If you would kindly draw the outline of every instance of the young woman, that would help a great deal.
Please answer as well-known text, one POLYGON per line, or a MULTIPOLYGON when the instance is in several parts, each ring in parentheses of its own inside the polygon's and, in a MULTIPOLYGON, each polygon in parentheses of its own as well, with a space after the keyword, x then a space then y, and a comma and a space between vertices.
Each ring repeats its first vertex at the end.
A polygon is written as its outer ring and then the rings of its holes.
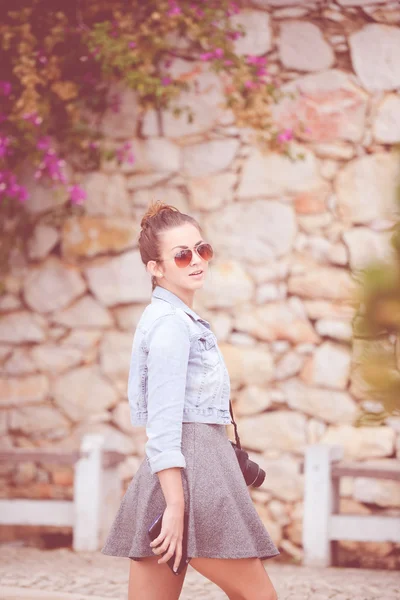
POLYGON ((152 298, 142 314, 134 335, 128 387, 131 421, 134 426, 146 426, 145 457, 127 489, 103 549, 104 554, 130 558, 129 600, 175 600, 179 598, 187 567, 177 576, 166 563, 175 555, 174 568, 181 561, 185 517, 187 536, 187 559, 193 568, 220 587, 231 600, 276 600, 276 593, 261 561, 279 554, 255 508, 237 458, 226 431, 226 425, 231 423, 229 407, 230 387, 228 371, 210 324, 193 310, 194 293, 203 286, 213 251, 196 220, 169 205, 159 202, 152 204, 142 220, 139 241, 141 258, 152 278, 152 298), (151 543, 147 531, 160 513, 163 513, 161 532, 151 543))

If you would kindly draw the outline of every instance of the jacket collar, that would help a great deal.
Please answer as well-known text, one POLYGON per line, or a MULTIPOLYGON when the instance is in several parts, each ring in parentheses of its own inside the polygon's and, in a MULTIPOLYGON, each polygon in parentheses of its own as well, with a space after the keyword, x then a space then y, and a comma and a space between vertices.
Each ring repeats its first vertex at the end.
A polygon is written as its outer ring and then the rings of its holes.
POLYGON ((205 324, 210 328, 209 322, 203 319, 193 310, 189 307, 176 295, 162 286, 156 286, 152 293, 152 297, 153 297, 166 301, 175 306, 182 309, 195 320, 199 321, 205 324))

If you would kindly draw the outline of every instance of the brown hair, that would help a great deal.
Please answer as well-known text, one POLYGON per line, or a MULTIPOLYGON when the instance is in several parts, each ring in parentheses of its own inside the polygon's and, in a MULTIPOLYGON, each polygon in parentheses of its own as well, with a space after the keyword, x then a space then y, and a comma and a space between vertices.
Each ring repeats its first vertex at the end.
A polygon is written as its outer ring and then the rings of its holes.
MULTIPOLYGON (((194 225, 202 235, 202 230, 198 222, 192 217, 179 211, 176 207, 166 204, 161 201, 155 201, 150 204, 140 223, 142 229, 139 236, 139 248, 142 261, 146 266, 149 260, 161 260, 160 251, 160 243, 159 234, 169 229, 180 226, 187 223, 194 225)), ((154 290, 157 284, 156 276, 152 276, 152 290, 154 290)))

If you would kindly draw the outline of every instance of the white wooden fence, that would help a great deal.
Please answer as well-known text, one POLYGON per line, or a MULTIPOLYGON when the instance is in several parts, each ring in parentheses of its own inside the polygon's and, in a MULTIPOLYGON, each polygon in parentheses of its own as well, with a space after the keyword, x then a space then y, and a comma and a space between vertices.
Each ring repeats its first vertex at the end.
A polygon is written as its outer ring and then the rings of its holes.
POLYGON ((337 553, 337 541, 342 540, 389 542, 400 543, 400 519, 396 517, 372 515, 339 514, 339 494, 340 478, 344 476, 400 480, 400 464, 398 460, 386 461, 384 465, 378 467, 372 463, 343 461, 343 449, 339 446, 317 444, 306 447, 304 470, 305 477, 303 531, 304 565, 325 567, 336 563, 337 553))
POLYGON ((83 437, 79 451, 57 451, 42 449, 23 449, 15 448, 0 451, 0 462, 14 463, 29 462, 51 463, 74 466, 74 485, 73 500, 69 501, 56 500, 6 499, 0 500, 0 525, 36 525, 73 527, 73 550, 78 551, 94 551, 101 548, 120 504, 122 493, 122 483, 118 474, 117 466, 126 456, 115 451, 105 449, 105 438, 97 434, 88 434, 83 437))

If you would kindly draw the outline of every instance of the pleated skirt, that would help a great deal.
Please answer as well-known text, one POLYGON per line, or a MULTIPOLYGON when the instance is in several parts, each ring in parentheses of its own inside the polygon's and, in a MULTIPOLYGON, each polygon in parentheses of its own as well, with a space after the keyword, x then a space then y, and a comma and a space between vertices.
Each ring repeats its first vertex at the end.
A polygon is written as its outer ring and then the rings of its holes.
MULTIPOLYGON (((186 462, 186 467, 181 469, 185 508, 188 513, 187 555, 189 559, 196 557, 223 558, 238 558, 257 557, 263 560, 279 555, 278 551, 256 510, 226 430, 226 426, 221 424, 182 422, 182 449, 186 462)), ((165 510, 166 504, 157 473, 152 474, 146 456, 129 484, 101 552, 106 555, 126 557, 136 560, 155 555, 149 545, 148 529, 159 514, 165 510)))

